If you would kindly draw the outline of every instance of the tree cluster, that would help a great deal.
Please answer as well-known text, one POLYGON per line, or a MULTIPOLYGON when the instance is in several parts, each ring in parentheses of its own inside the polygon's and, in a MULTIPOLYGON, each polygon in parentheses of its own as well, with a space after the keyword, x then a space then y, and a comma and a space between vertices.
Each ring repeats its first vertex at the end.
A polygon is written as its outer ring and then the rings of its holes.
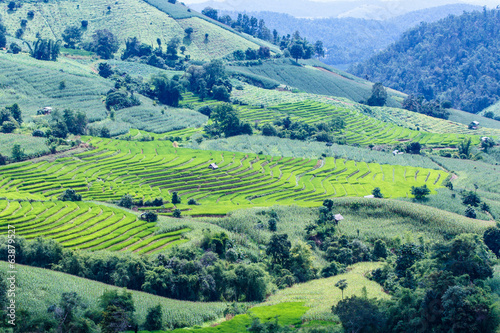
POLYGON ((10 106, 0 109, 0 132, 5 133, 11 133, 15 130, 20 127, 23 121, 22 117, 22 113, 20 108, 17 103, 10 106))
POLYGON ((345 144, 345 139, 341 132, 344 129, 345 125, 343 121, 340 117, 333 116, 327 123, 325 121, 311 125, 301 121, 293 121, 288 117, 276 120, 273 124, 270 123, 264 124, 261 128, 263 136, 276 136, 282 138, 289 138, 295 140, 313 140, 321 142, 345 144))
MULTIPOLYGON (((185 50, 185 46, 181 45, 180 39, 175 37, 169 40, 166 46, 165 52, 162 47, 162 43, 160 38, 157 39, 157 47, 155 48, 149 45, 140 42, 137 37, 135 37, 126 39, 126 47, 121 57, 122 60, 135 61, 147 64, 159 68, 166 69, 185 70, 185 62, 190 59, 190 55, 184 55, 185 50), (178 52, 180 48, 182 55, 181 57, 178 52)), ((186 30, 190 31, 188 27, 186 30)))
POLYGON ((444 107, 450 104, 449 102, 445 103, 441 103, 436 100, 432 100, 428 101, 421 95, 417 97, 411 94, 404 99, 402 106, 404 109, 434 117, 444 119, 448 119, 450 112, 444 107))
POLYGON ((52 61, 56 61, 59 55, 60 51, 60 46, 61 42, 60 40, 56 41, 49 39, 39 39, 32 45, 24 40, 24 42, 28 47, 30 51, 30 55, 34 58, 39 60, 52 61))
POLYGON ((49 128, 44 135, 47 137, 66 138, 70 134, 79 135, 83 135, 86 133, 88 121, 85 114, 79 111, 75 113, 69 109, 65 109, 62 113, 56 110, 51 113, 51 118, 49 122, 49 128))
POLYGON ((497 64, 500 60, 499 40, 500 32, 500 12, 496 10, 487 10, 466 12, 459 16, 451 16, 431 24, 423 23, 403 34, 399 41, 364 63, 353 67, 349 70, 355 75, 368 77, 373 81, 378 81, 389 87, 410 94, 422 95, 428 102, 434 99, 452 101, 453 107, 476 113, 493 104, 500 99, 500 73, 497 68, 497 64))
POLYGON ((223 135, 226 137, 229 137, 239 135, 252 135, 253 131, 251 127, 248 123, 245 123, 240 120, 237 112, 231 104, 227 103, 223 103, 216 106, 210 113, 211 124, 205 125, 204 130, 209 136, 214 137, 219 137, 223 135))

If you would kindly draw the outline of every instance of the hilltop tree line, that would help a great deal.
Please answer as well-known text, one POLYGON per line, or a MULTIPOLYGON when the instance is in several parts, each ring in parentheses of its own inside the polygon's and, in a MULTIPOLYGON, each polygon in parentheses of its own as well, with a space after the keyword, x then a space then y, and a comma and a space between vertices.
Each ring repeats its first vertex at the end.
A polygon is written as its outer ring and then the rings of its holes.
MULTIPOLYGON (((350 72, 356 75, 366 77, 373 81, 379 81, 392 88, 417 96, 423 96, 424 100, 450 101, 451 106, 476 114, 500 99, 500 72, 497 65, 500 60, 500 10, 484 10, 481 12, 467 12, 460 16, 452 16, 431 24, 423 23, 403 34, 399 41, 364 63, 350 68, 350 72)), ((433 105, 413 106, 413 108, 427 109, 433 105)), ((429 113, 436 113, 444 119, 444 112, 437 110, 429 113)))
MULTIPOLYGON (((318 40, 313 44, 309 43, 306 38, 301 37, 298 30, 292 35, 289 34, 281 36, 277 30, 273 29, 272 33, 266 26, 265 21, 246 14, 239 13, 235 21, 228 15, 219 16, 218 11, 210 7, 207 7, 201 12, 205 15, 226 25, 231 27, 237 31, 245 33, 279 46, 286 56, 296 59, 310 59, 315 55, 319 57, 325 57, 324 49, 322 41, 318 40)), ((269 57, 267 48, 262 48, 258 51, 251 52, 248 49, 243 57, 242 51, 236 51, 234 55, 236 60, 245 60, 264 59, 269 57)))

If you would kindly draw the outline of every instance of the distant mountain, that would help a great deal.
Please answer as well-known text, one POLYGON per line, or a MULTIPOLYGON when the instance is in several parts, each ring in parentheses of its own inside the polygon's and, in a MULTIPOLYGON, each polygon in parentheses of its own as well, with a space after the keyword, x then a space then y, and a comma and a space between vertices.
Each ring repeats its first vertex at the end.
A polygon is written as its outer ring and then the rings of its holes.
POLYGON ((466 13, 460 16, 450 16, 437 22, 429 24, 424 23, 408 31, 394 44, 362 64, 352 67, 350 72, 358 76, 367 77, 374 82, 381 82, 385 85, 408 94, 421 94, 428 99, 438 98, 451 101, 454 107, 470 112, 476 113, 500 100, 500 72, 499 68, 500 58, 500 10, 485 10, 466 13))
MULTIPOLYGON (((252 12, 267 11, 288 14, 298 18, 335 18, 350 17, 368 19, 383 20, 396 17, 409 12, 458 2, 462 3, 468 1, 452 0, 421 0, 417 1, 397 0, 388 1, 384 0, 349 0, 330 2, 324 2, 305 0, 233 0, 219 1, 212 0, 204 2, 188 5, 192 8, 200 11, 204 8, 209 6, 213 8, 228 11, 245 11, 252 12)), ((491 5, 497 5, 492 2, 491 5)))
MULTIPOLYGON (((268 28, 275 29, 281 34, 291 34, 297 30, 310 41, 322 40, 326 49, 326 57, 321 60, 328 64, 344 69, 353 63, 364 61, 397 40, 406 30, 417 25, 421 22, 434 22, 451 14, 456 15, 461 14, 465 11, 481 10, 482 7, 464 4, 452 4, 415 11, 387 20, 369 20, 349 17, 341 18, 315 19, 300 19, 287 14, 272 12, 248 12, 247 14, 264 20, 268 28)), ((220 11, 221 16, 227 14, 234 18, 237 17, 238 12, 230 11, 220 11)))

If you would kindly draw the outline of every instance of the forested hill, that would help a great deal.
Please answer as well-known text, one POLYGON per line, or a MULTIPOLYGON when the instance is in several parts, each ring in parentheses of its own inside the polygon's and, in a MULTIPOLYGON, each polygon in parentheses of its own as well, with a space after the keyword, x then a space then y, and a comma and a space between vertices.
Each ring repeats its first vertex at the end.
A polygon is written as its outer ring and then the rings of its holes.
POLYGON ((479 112, 500 99, 500 10, 484 10, 465 13, 460 16, 451 16, 431 24, 423 23, 417 27, 406 32, 397 42, 364 63, 351 68, 350 72, 359 76, 366 77, 375 82, 381 82, 385 85, 409 94, 421 94, 427 99, 438 99, 451 101, 454 107, 473 113, 479 112))
MULTIPOLYGON (((321 40, 326 48, 325 57, 321 60, 330 65, 333 65, 341 69, 345 68, 350 64, 360 62, 368 59, 394 42, 408 29, 416 26, 421 22, 434 22, 446 17, 451 14, 460 16, 464 11, 481 10, 482 7, 465 4, 451 4, 411 12, 386 20, 373 20, 353 17, 312 19, 298 18, 288 14, 272 12, 251 12, 247 14, 264 20, 270 30, 276 29, 281 35, 292 34, 297 30, 310 41, 321 40)), ((229 15, 234 18, 238 17, 238 12, 222 10, 219 15, 229 15)))

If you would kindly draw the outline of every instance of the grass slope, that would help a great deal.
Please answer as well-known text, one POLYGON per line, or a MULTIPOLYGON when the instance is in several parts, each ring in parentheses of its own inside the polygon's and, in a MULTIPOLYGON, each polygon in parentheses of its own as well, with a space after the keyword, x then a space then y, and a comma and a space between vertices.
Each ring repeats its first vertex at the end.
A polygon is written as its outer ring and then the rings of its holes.
POLYGON ((24 118, 36 116, 36 111, 47 106, 61 109, 70 108, 74 111, 81 111, 86 113, 90 121, 100 120, 107 116, 105 107, 101 99, 112 86, 112 82, 106 80, 91 72, 89 68, 69 59, 61 58, 56 62, 42 61, 34 59, 24 54, 13 55, 0 51, 0 107, 18 103, 22 110, 24 118), (61 90, 59 86, 63 80, 66 87, 61 90))
MULTIPOLYGON (((17 273, 16 278, 16 303, 19 309, 28 309, 39 314, 46 313, 48 306, 59 303, 62 292, 76 292, 90 308, 97 309, 99 296, 106 290, 120 290, 120 288, 59 272, 16 264, 17 273)), ((173 326, 188 326, 199 325, 206 321, 214 320, 223 316, 223 312, 226 307, 225 303, 208 303, 181 301, 161 297, 138 291, 130 291, 133 295, 138 321, 143 324, 148 308, 161 304, 163 311, 163 320, 173 326)), ((7 270, 9 265, 5 262, 0 261, 0 269, 7 270)))
MULTIPOLYGON (((265 61, 262 65, 245 67, 239 66, 229 66, 230 72, 244 76, 249 76, 251 79, 253 75, 267 78, 288 86, 297 88, 308 93, 334 96, 347 98, 357 102, 368 99, 371 95, 372 83, 353 76, 327 66, 317 61, 312 60, 306 61, 300 61, 306 65, 301 67, 291 59, 282 59, 265 61)), ((403 95, 390 90, 388 104, 395 107, 401 105, 398 101, 392 97, 402 98, 403 95)))
POLYGON ((324 279, 313 280, 305 283, 297 284, 291 287, 279 291, 270 297, 262 306, 269 305, 278 304, 286 302, 304 302, 304 305, 310 308, 303 317, 304 320, 333 320, 334 316, 331 311, 332 306, 337 304, 341 299, 341 290, 335 287, 335 283, 342 279, 346 279, 348 286, 344 292, 344 297, 354 296, 362 296, 362 288, 366 287, 367 293, 369 298, 387 299, 391 298, 388 294, 384 293, 382 287, 377 283, 366 278, 365 274, 384 265, 381 263, 363 262, 350 266, 347 273, 324 279))
MULTIPOLYGON (((224 56, 238 49, 258 48, 259 45, 237 34, 229 29, 225 29, 199 17, 176 19, 179 15, 171 16, 144 1, 136 0, 126 0, 120 1, 108 0, 104 1, 94 0, 79 1, 59 0, 49 2, 23 3, 22 8, 10 13, 5 5, 0 7, 0 13, 9 32, 12 36, 19 27, 19 22, 27 17, 27 12, 31 10, 35 12, 34 18, 28 22, 24 37, 25 40, 33 41, 38 32, 44 38, 60 39, 64 30, 67 26, 74 25, 80 26, 81 20, 86 20, 90 23, 82 38, 88 42, 96 29, 108 29, 114 33, 124 47, 124 40, 129 37, 137 37, 143 42, 150 45, 156 45, 156 39, 160 38, 164 43, 174 37, 185 38, 184 29, 189 26, 193 27, 192 42, 186 45, 186 54, 190 54, 192 59, 207 60, 224 56), (205 43, 205 33, 209 33, 209 40, 205 43)), ((171 6, 177 8, 184 7, 179 4, 171 6)))

